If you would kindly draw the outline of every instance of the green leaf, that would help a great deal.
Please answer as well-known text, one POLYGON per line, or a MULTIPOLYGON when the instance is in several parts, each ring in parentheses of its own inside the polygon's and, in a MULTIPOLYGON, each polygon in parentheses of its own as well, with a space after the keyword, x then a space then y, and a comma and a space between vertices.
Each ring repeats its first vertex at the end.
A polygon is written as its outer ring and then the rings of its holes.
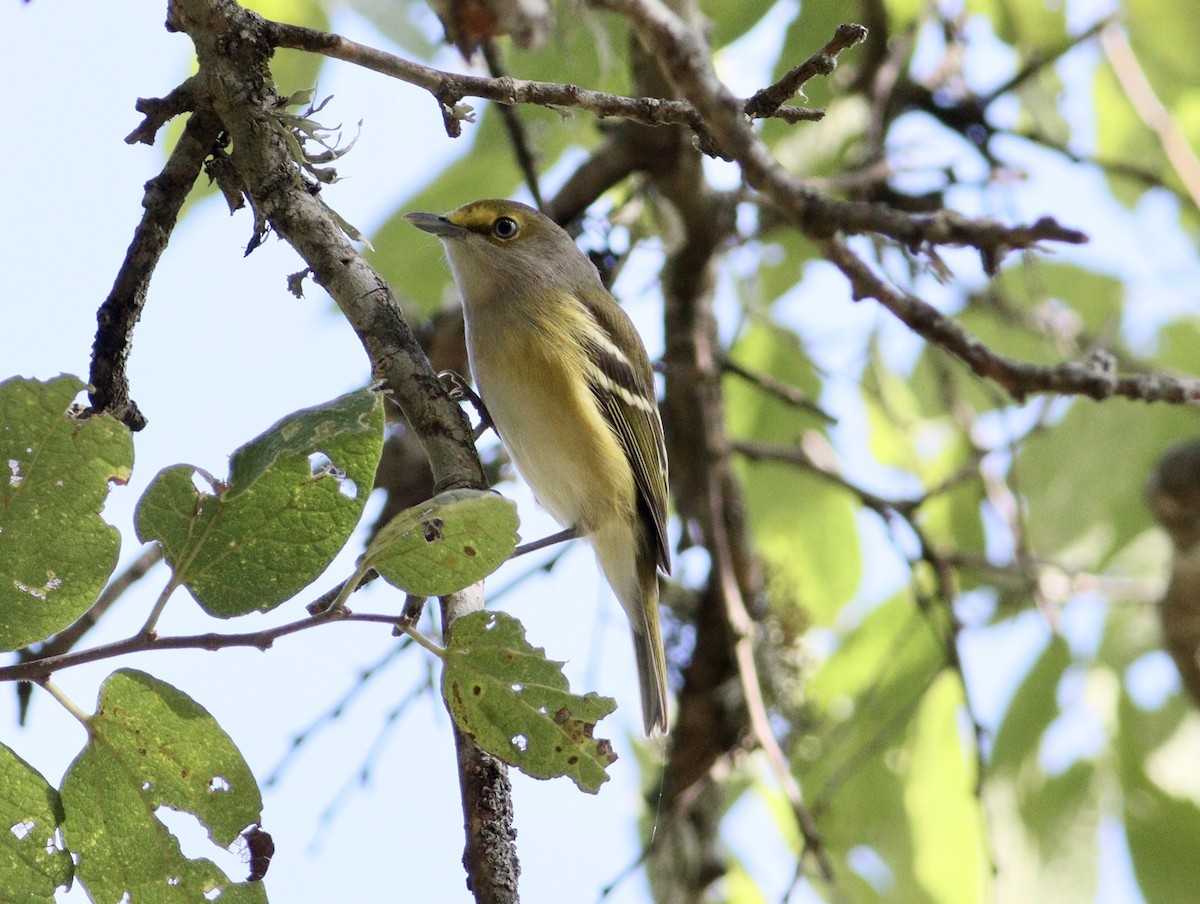
POLYGON ((1125 832, 1135 874, 1147 904, 1172 904, 1196 899, 1196 866, 1200 852, 1200 810, 1194 801, 1173 797, 1138 770, 1125 770, 1124 799, 1125 832))
POLYGON ((0 743, 0 886, 0 902, 53 902, 55 888, 69 886, 74 870, 70 854, 57 846, 55 835, 64 818, 60 795, 37 771, 7 747, 0 743))
POLYGON ((1058 904, 1090 904, 1096 900, 1097 866, 1099 855, 1098 832, 1101 815, 1100 796, 1108 790, 1098 781, 1095 763, 1078 761, 1060 775, 1047 777, 1034 762, 1027 763, 1021 775, 991 776, 983 786, 983 799, 995 863, 1002 864, 995 891, 996 900, 1027 901, 1052 901, 1058 904))
POLYGON ((942 642, 927 616, 919 612, 910 594, 901 593, 881 604, 856 626, 809 681, 808 690, 819 721, 812 731, 798 738, 793 759, 806 799, 819 817, 818 828, 841 876, 847 877, 848 900, 922 902, 934 900, 916 871, 917 850, 924 836, 915 830, 910 805, 909 772, 913 767, 911 722, 945 664, 942 642), (876 854, 888 870, 888 883, 880 885, 876 876, 856 870, 856 855, 865 849, 876 854))
POLYGON ((535 778, 544 779, 567 775, 581 790, 594 794, 609 777, 605 768, 617 759, 608 740, 593 738, 594 724, 617 708, 614 700, 591 693, 582 696, 571 694, 560 664, 546 658, 543 650, 528 644, 522 624, 506 614, 480 611, 455 620, 445 655, 442 693, 458 726, 486 751, 535 778))
POLYGON ((764 306, 773 303, 786 293, 799 285, 802 281, 804 264, 818 255, 819 249, 813 241, 795 230, 781 228, 773 230, 762 237, 763 251, 760 264, 751 279, 755 284, 757 298, 764 306))
POLYGON ((134 451, 128 428, 105 415, 80 420, 69 415, 68 408, 85 385, 76 377, 64 375, 46 382, 13 377, 0 384, 0 466, 5 470, 0 482, 0 650, 13 650, 46 638, 71 624, 91 606, 115 567, 120 547, 120 532, 100 517, 111 483, 125 483, 131 472, 134 451))
POLYGON ((186 585, 206 612, 224 618, 271 609, 295 595, 321 573, 346 542, 358 522, 373 482, 382 447, 383 414, 382 397, 370 390, 358 390, 323 405, 291 414, 233 454, 228 482, 215 481, 210 492, 200 492, 193 483, 196 467, 181 464, 160 471, 140 501, 136 513, 137 532, 142 541, 159 540, 178 582, 186 585))
MULTIPOLYGON (((1125 0, 1124 5, 1126 27, 1139 64, 1159 99, 1175 113, 1181 98, 1194 91, 1200 80, 1200 60, 1179 42, 1179 34, 1200 34, 1200 8, 1193 4, 1179 4, 1173 0, 1125 0)), ((1190 133, 1189 137, 1193 142, 1198 136, 1190 133)))
POLYGON ((427 60, 433 56, 438 48, 413 21, 414 8, 425 6, 424 0, 350 0, 349 7, 372 24, 378 31, 405 51, 421 59, 427 60))
POLYGON ((261 883, 233 883, 211 860, 185 858, 174 835, 154 815, 160 806, 195 815, 215 845, 228 848, 244 828, 261 820, 262 798, 252 773, 234 744, 208 712, 184 693, 137 670, 121 670, 111 675, 101 688, 96 714, 88 719, 89 742, 70 767, 63 782, 64 833, 69 849, 78 855, 78 874, 93 900, 115 902, 125 895, 137 902, 213 901, 212 892, 220 890, 220 901, 266 901, 261 883))
POLYGON ((1114 397, 1099 403, 1079 398, 1059 423, 1024 442, 1013 467, 1028 504, 1029 541, 1040 553, 1059 556, 1070 565, 1091 568, 1101 566, 1110 556, 1153 523, 1149 511, 1143 503, 1145 482, 1166 447, 1196 433, 1195 413, 1179 407, 1149 405, 1114 397))
MULTIPOLYGON (((699 0, 700 11, 712 21, 712 28, 709 37, 710 46, 715 49, 721 48, 740 37, 756 25, 762 17, 776 5, 777 0, 741 0, 732 4, 724 0, 699 0)), ((794 65, 801 60, 796 60, 790 65, 794 65)))
POLYGON ((1072 659, 1068 645, 1061 636, 1054 635, 1042 653, 1021 682, 1010 703, 995 736, 989 763, 990 771, 998 775, 1016 775, 1027 762, 1036 761, 1042 738, 1049 725, 1058 717, 1057 688, 1072 659))
POLYGON ((926 693, 910 726, 907 740, 908 766, 906 773, 905 801, 911 824, 914 843, 914 873, 933 899, 946 904, 989 900, 985 892, 985 845, 974 791, 976 778, 973 762, 974 751, 966 749, 958 718, 964 702, 960 678, 944 670, 926 693))
POLYGON ((985 16, 990 20, 994 31, 998 37, 1018 50, 1035 50, 1043 52, 1051 52, 1061 47, 1067 40, 1064 8, 1060 5, 1049 4, 1041 0, 968 0, 967 11, 985 16))
POLYGON ((1178 320, 1164 325, 1158 334, 1158 351, 1155 357, 1156 363, 1167 371, 1193 375, 1200 373, 1200 363, 1195 352, 1200 345, 1200 319, 1195 317, 1178 320))
POLYGON ((518 539, 516 532, 519 523, 515 504, 493 492, 462 489, 444 492, 425 503, 400 512, 378 533, 360 560, 360 569, 373 568, 390 584, 408 592, 422 596, 441 596, 458 591, 486 577, 510 557, 518 539))

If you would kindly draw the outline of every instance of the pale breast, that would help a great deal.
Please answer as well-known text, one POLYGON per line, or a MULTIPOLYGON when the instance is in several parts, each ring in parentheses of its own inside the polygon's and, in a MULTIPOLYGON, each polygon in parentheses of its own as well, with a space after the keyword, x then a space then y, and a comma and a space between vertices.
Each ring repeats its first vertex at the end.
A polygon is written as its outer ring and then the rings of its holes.
POLYGON ((563 343, 536 342, 530 330, 496 330, 487 334, 492 355, 479 356, 474 338, 481 325, 468 327, 468 350, 474 375, 486 407, 514 463, 540 503, 556 520, 585 534, 613 517, 628 518, 635 507, 635 489, 631 472, 621 446, 594 402, 591 392, 582 381, 570 381, 562 355, 563 343))

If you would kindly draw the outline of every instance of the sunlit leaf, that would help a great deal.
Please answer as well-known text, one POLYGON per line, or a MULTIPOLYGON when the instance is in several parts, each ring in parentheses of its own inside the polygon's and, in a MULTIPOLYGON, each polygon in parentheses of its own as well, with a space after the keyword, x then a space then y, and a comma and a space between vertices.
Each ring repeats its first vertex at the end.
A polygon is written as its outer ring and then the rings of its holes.
POLYGON ((70 884, 74 869, 70 854, 57 845, 56 832, 63 822, 63 809, 59 793, 35 770, 6 746, 0 743, 0 872, 4 885, 0 893, 0 901, 49 902, 54 900, 55 889, 70 884))
POLYGON ((95 715, 88 719, 89 742, 70 767, 63 782, 64 833, 68 847, 78 855, 78 875, 95 900, 120 901, 125 894, 133 901, 212 901, 211 893, 219 889, 222 901, 266 901, 261 883, 234 883, 209 859, 190 859, 182 854, 178 840, 154 814, 160 806, 195 815, 219 850, 230 846, 244 828, 261 821, 262 799, 254 777, 234 744, 206 710, 182 692, 140 671, 120 670, 109 677, 102 688, 95 715))
POLYGON ((926 693, 921 706, 910 725, 907 749, 909 760, 905 800, 911 823, 915 853, 914 873, 932 898, 940 902, 986 902, 986 843, 974 793, 976 779, 974 739, 961 730, 959 715, 964 701, 961 680, 949 671, 943 672, 926 693))
POLYGON ((85 385, 75 376, 62 376, 46 382, 15 377, 0 383, 0 572, 0 650, 12 650, 43 639, 70 625, 91 606, 115 567, 120 546, 120 532, 100 517, 111 483, 126 483, 133 465, 133 446, 128 428, 105 414, 81 420, 70 415, 67 409, 85 385))
POLYGON ((177 581, 186 585, 207 612, 224 618, 259 610, 266 611, 291 598, 320 574, 349 538, 360 517, 373 482, 383 443, 383 403, 380 394, 362 389, 323 405, 291 414, 232 454, 230 477, 200 490, 195 483, 203 476, 191 465, 177 465, 163 470, 150 485, 136 509, 137 534, 144 542, 159 540, 177 581))
POLYGON ((591 693, 581 696, 571 693, 559 663, 546 659, 544 650, 528 645, 522 624, 504 613, 479 612, 455 620, 446 652, 442 684, 443 694, 456 722, 480 747, 535 778, 569 777, 581 790, 595 794, 609 777, 605 769, 617 758, 608 741, 592 736, 597 722, 616 709, 614 700, 591 693))
POLYGON ((515 504, 494 493, 471 490, 446 491, 427 502, 399 513, 380 530, 363 556, 361 566, 375 569, 387 581, 397 587, 421 596, 441 596, 458 591, 486 577, 510 556, 516 544, 518 521, 515 504))

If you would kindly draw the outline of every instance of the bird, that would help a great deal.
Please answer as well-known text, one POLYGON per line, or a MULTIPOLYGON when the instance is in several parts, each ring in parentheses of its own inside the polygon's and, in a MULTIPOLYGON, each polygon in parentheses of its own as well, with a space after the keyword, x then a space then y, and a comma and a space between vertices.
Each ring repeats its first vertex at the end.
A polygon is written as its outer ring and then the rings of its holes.
POLYGON ((563 228, 538 210, 517 201, 490 199, 468 203, 446 214, 408 213, 408 222, 440 239, 464 307, 469 364, 487 413, 519 474, 531 488, 539 504, 562 526, 591 544, 602 572, 626 614, 632 633, 646 735, 668 732, 667 667, 660 629, 658 570, 670 574, 671 560, 667 534, 668 480, 667 457, 649 357, 632 321, 605 287, 596 268, 563 228))

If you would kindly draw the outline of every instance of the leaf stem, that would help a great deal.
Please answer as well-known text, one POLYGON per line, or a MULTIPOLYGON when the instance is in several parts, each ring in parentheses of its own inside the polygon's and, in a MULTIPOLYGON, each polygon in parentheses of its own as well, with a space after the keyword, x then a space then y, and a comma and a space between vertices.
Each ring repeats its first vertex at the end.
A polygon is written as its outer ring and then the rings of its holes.
POLYGON ((155 627, 171 595, 179 585, 173 572, 171 578, 164 587, 154 605, 146 621, 138 633, 141 637, 153 637, 155 627))
POLYGON ((446 649, 439 646, 415 628, 407 625, 401 625, 400 627, 403 632, 421 646, 439 658, 444 660, 446 655, 446 649))
POLYGON ((37 683, 47 691, 63 708, 80 722, 84 728, 90 731, 91 716, 83 711, 58 688, 51 679, 45 678, 37 683))

